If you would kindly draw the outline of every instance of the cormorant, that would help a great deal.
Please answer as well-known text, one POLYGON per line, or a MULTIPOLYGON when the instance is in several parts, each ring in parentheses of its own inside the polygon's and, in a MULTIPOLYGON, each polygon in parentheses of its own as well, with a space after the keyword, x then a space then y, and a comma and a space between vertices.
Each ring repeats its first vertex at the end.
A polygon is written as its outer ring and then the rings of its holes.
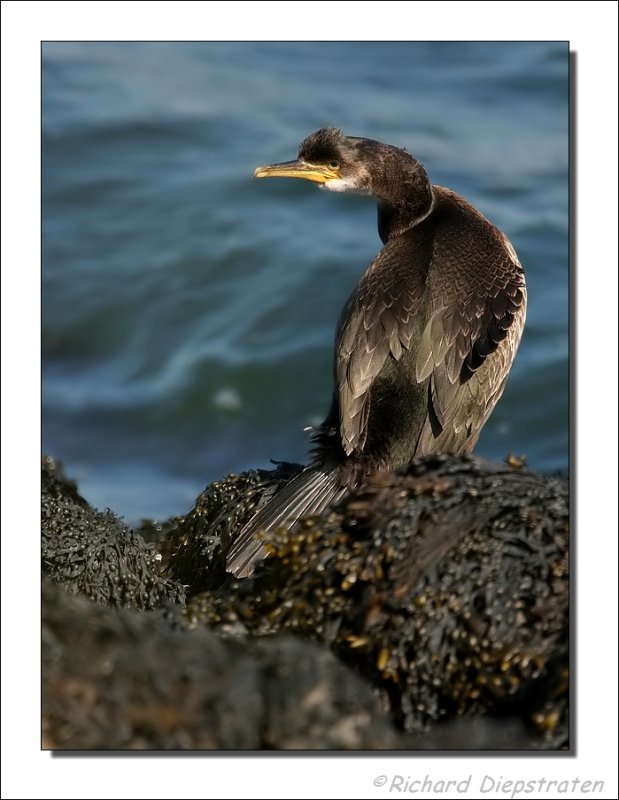
POLYGON ((255 563, 267 554, 256 533, 294 522, 302 516, 319 512, 357 485, 369 471, 405 468, 415 456, 437 453, 466 453, 474 447, 481 429, 502 394, 522 333, 527 305, 523 270, 508 238, 458 193, 430 183, 423 165, 403 149, 366 138, 348 136, 333 128, 323 128, 308 136, 299 147, 298 160, 258 167, 253 176, 302 178, 318 184, 324 190, 372 195, 378 202, 378 232, 384 246, 370 264, 341 312, 335 338, 333 400, 325 422, 312 432, 313 457, 308 466, 279 491, 241 530, 229 553, 226 568, 240 578, 252 575, 255 563))

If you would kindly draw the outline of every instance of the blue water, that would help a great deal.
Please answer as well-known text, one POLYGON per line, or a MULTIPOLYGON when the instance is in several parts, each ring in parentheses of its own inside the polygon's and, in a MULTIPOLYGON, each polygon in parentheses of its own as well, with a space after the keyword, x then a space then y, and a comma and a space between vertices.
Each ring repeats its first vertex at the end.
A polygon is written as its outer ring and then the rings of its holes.
POLYGON ((533 469, 566 469, 568 438, 568 51, 564 43, 49 43, 43 49, 43 449, 62 460, 89 500, 136 520, 144 516, 166 517, 186 510, 206 483, 226 473, 269 464, 269 459, 303 460, 307 445, 303 428, 323 418, 331 393, 331 353, 335 321, 345 299, 379 247, 373 200, 345 195, 327 195, 304 181, 251 181, 255 165, 294 158, 299 141, 324 124, 405 147, 424 163, 432 181, 462 193, 509 236, 526 270, 529 298, 527 327, 506 391, 480 438, 478 452, 494 459, 525 453, 533 469))

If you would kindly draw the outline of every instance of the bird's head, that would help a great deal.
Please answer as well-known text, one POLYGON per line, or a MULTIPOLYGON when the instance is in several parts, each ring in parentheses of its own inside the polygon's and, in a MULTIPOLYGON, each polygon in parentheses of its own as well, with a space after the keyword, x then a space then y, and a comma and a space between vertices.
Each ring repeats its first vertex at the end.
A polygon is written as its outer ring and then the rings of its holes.
POLYGON ((418 166, 423 171, 421 165, 404 150, 369 139, 349 136, 334 128, 323 128, 311 134, 301 143, 297 160, 257 167, 253 177, 288 177, 305 179, 319 184, 321 188, 331 191, 367 194, 380 198, 383 193, 383 184, 396 184, 406 180, 406 173, 418 166))
POLYGON ((432 211, 434 203, 432 187, 423 166, 404 149, 369 139, 344 135, 339 129, 323 128, 308 136, 301 144, 297 160, 258 167, 254 173, 254 177, 290 177, 310 180, 326 190, 370 195, 378 200, 378 230, 383 242, 404 232, 427 217, 432 211))
POLYGON ((258 178, 271 177, 286 177, 299 178, 311 181, 330 191, 346 191, 367 193, 369 188, 368 183, 369 176, 364 167, 359 161, 355 138, 346 136, 336 128, 323 128, 310 135, 301 143, 296 160, 257 167, 253 176, 258 178))

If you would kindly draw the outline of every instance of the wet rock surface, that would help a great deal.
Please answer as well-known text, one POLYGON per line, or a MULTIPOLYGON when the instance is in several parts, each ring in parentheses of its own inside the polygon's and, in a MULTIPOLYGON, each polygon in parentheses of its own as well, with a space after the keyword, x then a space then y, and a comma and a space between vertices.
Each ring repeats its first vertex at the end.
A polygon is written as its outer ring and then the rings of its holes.
POLYGON ((299 749, 555 749, 568 747, 568 482, 471 457, 433 457, 414 463, 406 474, 381 473, 370 477, 360 492, 291 531, 280 530, 266 539, 271 554, 251 580, 237 581, 223 569, 224 557, 237 528, 300 468, 289 464, 226 478, 207 487, 188 516, 132 531, 111 513, 93 511, 50 458, 43 464, 44 670, 44 746, 52 748, 299 749))

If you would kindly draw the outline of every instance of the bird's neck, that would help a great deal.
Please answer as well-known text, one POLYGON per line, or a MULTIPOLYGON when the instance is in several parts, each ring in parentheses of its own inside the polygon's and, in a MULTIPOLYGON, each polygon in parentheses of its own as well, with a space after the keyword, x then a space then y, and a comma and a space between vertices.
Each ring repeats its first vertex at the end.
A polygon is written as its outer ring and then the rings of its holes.
POLYGON ((409 195, 397 200, 378 198, 378 230, 381 240, 385 243, 391 239, 404 233, 427 218, 433 209, 434 199, 431 186, 428 181, 426 186, 418 187, 409 195))

